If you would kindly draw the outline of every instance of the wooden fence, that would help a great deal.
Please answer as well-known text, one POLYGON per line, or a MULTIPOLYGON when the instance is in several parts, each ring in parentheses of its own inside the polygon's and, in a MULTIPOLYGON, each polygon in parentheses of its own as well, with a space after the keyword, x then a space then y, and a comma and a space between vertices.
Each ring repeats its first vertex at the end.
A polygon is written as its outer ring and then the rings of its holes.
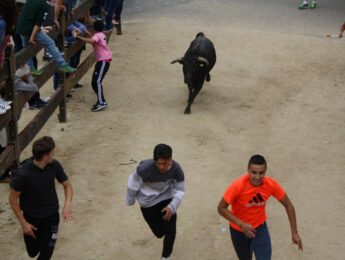
MULTIPOLYGON (((15 75, 16 69, 24 66, 27 61, 33 57, 43 48, 38 43, 37 46, 30 45, 19 52, 15 54, 14 49, 11 45, 6 49, 4 66, 0 71, 0 92, 5 100, 12 101, 11 109, 4 114, 0 115, 0 129, 7 128, 8 136, 8 144, 6 148, 0 155, 0 176, 8 169, 16 169, 19 164, 20 155, 23 151, 39 132, 58 107, 59 111, 58 117, 60 122, 66 122, 67 118, 66 95, 75 85, 88 71, 95 64, 95 54, 92 52, 81 62, 76 71, 67 78, 64 73, 60 73, 60 79, 59 86, 49 100, 48 104, 40 110, 28 124, 19 132, 18 129, 18 119, 20 112, 28 101, 35 93, 16 93, 15 84, 15 75)), ((66 31, 66 25, 73 22, 87 13, 97 0, 85 0, 75 9, 73 17, 66 22, 64 15, 61 20, 60 29, 59 31, 55 25, 49 35, 54 38, 57 37, 60 50, 64 53, 65 59, 67 60, 83 48, 84 44, 81 40, 76 40, 70 48, 66 49, 64 42, 64 35, 66 31)), ((57 64, 53 61, 49 61, 42 69, 43 74, 33 79, 40 89, 57 71, 57 64)), ((110 38, 111 32, 107 33, 108 41, 110 38)), ((5 180, 4 183, 10 180, 5 180)))

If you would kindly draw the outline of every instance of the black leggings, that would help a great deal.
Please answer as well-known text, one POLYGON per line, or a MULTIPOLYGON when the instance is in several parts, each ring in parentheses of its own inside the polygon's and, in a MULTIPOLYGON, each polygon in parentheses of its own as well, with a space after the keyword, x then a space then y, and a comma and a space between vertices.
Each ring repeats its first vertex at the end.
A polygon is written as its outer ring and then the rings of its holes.
POLYGON ((177 216, 175 213, 170 220, 171 221, 167 221, 163 220, 164 213, 161 212, 163 208, 165 208, 171 201, 171 199, 160 202, 152 207, 146 208, 141 208, 142 213, 144 218, 148 224, 153 233, 157 238, 162 238, 164 235, 163 248, 162 257, 166 258, 170 256, 173 250, 174 243, 176 235, 176 224, 177 216))
POLYGON ((59 220, 59 214, 58 212, 52 216, 47 217, 43 218, 35 218, 28 216, 24 215, 26 221, 38 229, 35 232, 36 239, 30 236, 24 235, 24 239, 26 246, 27 251, 29 256, 33 258, 39 254, 37 260, 49 260, 53 254, 57 237, 59 220))
POLYGON ((103 94, 103 89, 102 82, 109 68, 110 64, 110 62, 104 61, 98 61, 95 66, 92 79, 92 87, 97 96, 97 103, 102 104, 104 104, 106 101, 103 94))

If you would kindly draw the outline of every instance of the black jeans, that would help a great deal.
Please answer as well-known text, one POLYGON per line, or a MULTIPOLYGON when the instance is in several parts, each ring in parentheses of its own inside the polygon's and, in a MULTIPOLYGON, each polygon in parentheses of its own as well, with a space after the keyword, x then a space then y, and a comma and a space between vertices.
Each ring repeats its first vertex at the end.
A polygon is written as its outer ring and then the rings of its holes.
POLYGON ((92 79, 92 87, 97 96, 97 103, 102 104, 104 104, 106 101, 104 97, 103 91, 103 87, 102 82, 109 68, 110 64, 110 62, 104 61, 98 61, 95 66, 92 79))
POLYGON ((152 207, 146 208, 141 208, 142 213, 144 218, 148 224, 153 233, 157 238, 162 238, 164 235, 163 248, 162 257, 169 257, 172 253, 176 235, 176 226, 177 216, 175 213, 170 220, 171 221, 167 221, 163 220, 164 213, 161 212, 163 208, 165 208, 171 201, 171 199, 160 202, 152 207))
POLYGON ((38 229, 35 232, 36 239, 30 236, 24 235, 24 239, 28 255, 32 258, 38 256, 37 260, 49 260, 53 254, 57 237, 59 221, 59 212, 51 216, 43 218, 35 218, 28 216, 24 215, 26 221, 38 229))

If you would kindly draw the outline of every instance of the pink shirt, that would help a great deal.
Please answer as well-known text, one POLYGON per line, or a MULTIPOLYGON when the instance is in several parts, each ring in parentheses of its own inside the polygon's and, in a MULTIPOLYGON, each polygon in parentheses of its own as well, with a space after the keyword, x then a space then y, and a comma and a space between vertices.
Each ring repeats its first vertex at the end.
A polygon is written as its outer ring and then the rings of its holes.
POLYGON ((95 42, 93 45, 95 53, 96 59, 98 61, 111 61, 112 59, 112 53, 110 49, 107 45, 106 38, 105 34, 102 32, 97 32, 92 36, 92 40, 96 41, 95 42))

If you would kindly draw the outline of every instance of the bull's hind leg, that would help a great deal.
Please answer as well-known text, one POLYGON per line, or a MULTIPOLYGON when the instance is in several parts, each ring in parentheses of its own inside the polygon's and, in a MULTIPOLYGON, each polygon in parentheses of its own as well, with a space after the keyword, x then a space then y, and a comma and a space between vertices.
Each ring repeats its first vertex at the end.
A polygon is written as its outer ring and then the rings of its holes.
POLYGON ((211 79, 210 73, 207 73, 206 77, 206 81, 209 82, 211 79))

